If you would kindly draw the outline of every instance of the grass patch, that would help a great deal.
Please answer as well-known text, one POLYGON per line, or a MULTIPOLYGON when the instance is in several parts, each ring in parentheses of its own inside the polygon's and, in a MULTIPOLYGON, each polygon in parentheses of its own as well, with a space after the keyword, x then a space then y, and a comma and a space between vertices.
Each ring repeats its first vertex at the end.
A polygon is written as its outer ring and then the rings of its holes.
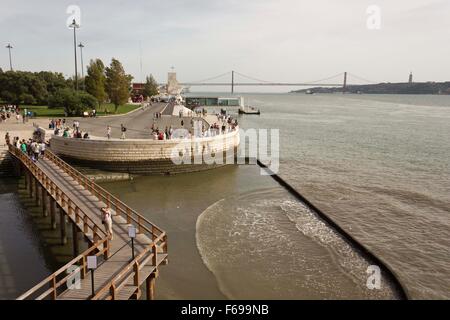
POLYGON ((134 110, 140 107, 139 105, 134 105, 130 104, 120 105, 117 110, 117 113, 115 113, 115 108, 113 104, 109 103, 105 104, 102 104, 100 108, 97 109, 97 115, 116 114, 124 114, 134 110))
MULTIPOLYGON (((60 118, 65 117, 64 108, 48 108, 48 106, 33 106, 21 105, 21 110, 28 109, 26 110, 34 113, 36 117, 56 118, 60 118)), ((139 108, 139 105, 133 105, 129 104, 121 105, 118 108, 117 113, 115 113, 115 108, 113 104, 107 103, 109 104, 103 104, 97 111, 97 115, 124 114, 139 108)))

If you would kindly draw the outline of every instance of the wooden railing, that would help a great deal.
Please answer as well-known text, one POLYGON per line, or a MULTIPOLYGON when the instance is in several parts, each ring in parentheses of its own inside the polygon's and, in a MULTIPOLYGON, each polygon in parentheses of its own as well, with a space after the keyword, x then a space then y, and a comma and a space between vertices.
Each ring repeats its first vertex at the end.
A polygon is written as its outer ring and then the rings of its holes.
POLYGON ((17 298, 17 300, 33 299, 38 300, 42 300, 48 298, 55 300, 57 299, 58 293, 65 291, 71 285, 76 285, 77 278, 84 279, 88 273, 87 266, 87 256, 97 255, 96 256, 104 255, 107 249, 106 244, 108 240, 106 238, 95 243, 94 245, 59 269, 54 273, 26 292, 17 298))
MULTIPOLYGON (((14 146, 9 146, 10 152, 21 161, 63 209, 79 224, 82 220, 84 233, 92 232, 94 243, 91 247, 18 298, 20 300, 31 298, 41 300, 49 297, 56 300, 59 291, 64 291, 64 286, 71 277, 76 277, 77 273, 81 272, 81 278, 85 277, 87 272, 86 267, 87 255, 102 255, 107 259, 109 255, 109 241, 106 233, 79 208, 73 202, 26 154, 14 146)), ((45 150, 45 158, 51 161, 86 189, 113 209, 118 214, 123 216, 129 224, 134 222, 137 226, 137 232, 145 234, 153 241, 141 251, 138 256, 127 265, 104 286, 100 289, 92 299, 113 299, 133 276, 135 285, 139 285, 139 273, 146 264, 152 259, 152 265, 156 267, 157 263, 158 250, 161 250, 163 254, 167 254, 167 236, 162 230, 95 183, 58 157, 48 149, 45 150)))
POLYGON ((23 164, 48 192, 48 193, 68 215, 71 218, 79 225, 82 224, 83 233, 87 234, 92 233, 92 237, 93 242, 96 242, 107 237, 106 233, 101 225, 94 221, 79 207, 71 200, 69 196, 56 185, 27 155, 17 148, 15 146, 9 145, 9 150, 14 156, 20 160, 23 164))
POLYGON ((147 247, 133 260, 125 267, 110 281, 101 289, 96 293, 92 300, 97 300, 101 299, 108 300, 116 300, 119 293, 129 281, 133 277, 133 284, 137 289, 140 284, 140 272, 147 264, 151 260, 151 265, 157 267, 158 263, 157 259, 158 255, 158 248, 155 243, 147 247))
POLYGON ((155 243, 164 247, 163 248, 164 252, 167 252, 167 238, 164 231, 124 203, 116 197, 104 189, 57 156, 47 148, 45 151, 45 157, 54 163, 76 181, 108 206, 125 219, 128 224, 135 224, 137 228, 137 233, 142 233, 149 237, 155 243))

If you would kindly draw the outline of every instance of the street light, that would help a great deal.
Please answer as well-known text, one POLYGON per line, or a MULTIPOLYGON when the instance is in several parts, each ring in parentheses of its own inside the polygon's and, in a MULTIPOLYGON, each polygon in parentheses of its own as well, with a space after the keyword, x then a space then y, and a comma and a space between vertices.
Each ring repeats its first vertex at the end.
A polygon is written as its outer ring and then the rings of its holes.
POLYGON ((12 65, 11 50, 13 47, 12 48, 11 44, 9 44, 5 47, 8 48, 9 52, 9 58, 10 66, 10 70, 13 71, 12 65))
MULTIPOLYGON (((80 42, 78 46, 80 49, 81 66, 82 68, 81 72, 82 74, 82 79, 84 79, 84 72, 83 55, 83 51, 84 45, 80 42)), ((84 86, 85 88, 85 85, 83 81, 84 86)))
POLYGON ((77 60, 76 43, 76 29, 80 27, 76 22, 76 21, 74 18, 72 24, 69 25, 69 28, 73 28, 74 36, 74 47, 75 65, 75 87, 77 91, 78 89, 78 83, 77 66, 77 60))

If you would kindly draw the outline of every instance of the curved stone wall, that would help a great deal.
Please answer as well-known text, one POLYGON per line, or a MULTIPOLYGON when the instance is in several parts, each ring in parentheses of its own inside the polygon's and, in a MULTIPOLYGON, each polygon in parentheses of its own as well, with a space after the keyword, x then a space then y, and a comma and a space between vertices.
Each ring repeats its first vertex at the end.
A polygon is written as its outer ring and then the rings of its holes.
POLYGON ((98 138, 84 139, 66 138, 59 136, 53 136, 50 141, 52 151, 64 158, 76 163, 105 170, 144 174, 168 174, 197 171, 211 169, 226 164, 231 157, 233 158, 239 142, 239 129, 228 133, 212 137, 201 138, 165 140, 135 139, 114 139, 98 138), (223 152, 224 156, 221 163, 205 162, 200 154, 206 153, 216 157, 223 152), (181 159, 185 161, 180 165, 181 159), (174 162, 173 158, 179 161, 174 162))

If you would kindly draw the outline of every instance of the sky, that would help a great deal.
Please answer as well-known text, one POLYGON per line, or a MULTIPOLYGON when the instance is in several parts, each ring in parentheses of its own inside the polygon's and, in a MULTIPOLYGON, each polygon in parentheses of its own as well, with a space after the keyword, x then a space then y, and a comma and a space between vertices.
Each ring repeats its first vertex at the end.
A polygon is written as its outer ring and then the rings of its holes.
MULTIPOLYGON (((448 64, 450 55, 450 0, 444 0, 244 0, 167 0, 163 1, 145 0, 124 1, 116 0, 77 1, 53 0, 26 1, 22 0, 0 0, 0 44, 12 44, 13 69, 35 71, 46 70, 62 72, 66 76, 74 75, 73 33, 67 26, 67 20, 72 16, 66 11, 71 4, 80 8, 78 38, 85 46, 83 54, 85 66, 90 59, 100 58, 108 65, 112 57, 119 59, 137 83, 151 73, 159 82, 166 82, 168 71, 174 66, 179 81, 190 82, 208 78, 234 70, 259 79, 276 82, 308 82, 347 72, 375 82, 407 82, 409 73, 413 72, 415 81, 441 81, 450 80, 448 64), (379 15, 367 9, 374 5, 380 10, 379 15)), ((4 70, 9 69, 8 49, 4 48, 0 53, 0 67, 4 70)), ((229 75, 216 81, 230 81, 229 75)), ((349 83, 364 83, 350 78, 349 83)), ((236 81, 246 81, 236 75, 236 81)), ((262 86, 259 91, 268 90, 262 86)))

